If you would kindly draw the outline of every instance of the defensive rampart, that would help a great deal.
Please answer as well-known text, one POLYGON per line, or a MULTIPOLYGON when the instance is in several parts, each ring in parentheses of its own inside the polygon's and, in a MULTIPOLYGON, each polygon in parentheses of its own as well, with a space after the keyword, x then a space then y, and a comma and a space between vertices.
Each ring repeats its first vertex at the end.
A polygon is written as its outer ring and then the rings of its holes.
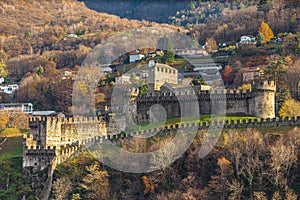
POLYGON ((166 112, 168 118, 173 118, 182 117, 183 113, 194 113, 195 109, 199 110, 199 114, 218 114, 217 111, 221 109, 226 109, 226 113, 229 115, 250 115, 262 118, 275 118, 275 97, 276 87, 273 81, 261 81, 253 83, 252 90, 224 90, 196 91, 191 88, 190 89, 182 90, 171 89, 168 91, 154 92, 144 95, 138 96, 136 100, 137 104, 137 123, 144 123, 151 122, 151 107, 155 105, 161 105, 166 112))
MULTIPOLYGON (((191 129, 196 130, 201 130, 217 128, 230 129, 250 128, 269 127, 292 126, 300 126, 300 117, 294 117, 290 118, 263 118, 243 120, 222 120, 206 122, 184 122, 162 126, 146 130, 123 132, 117 134, 103 133, 99 127, 102 122, 101 120, 79 120, 76 122, 91 123, 90 127, 94 127, 93 134, 88 134, 90 137, 75 137, 67 138, 65 133, 59 133, 66 138, 60 138, 55 145, 48 146, 36 145, 41 144, 39 136, 42 136, 44 126, 38 126, 43 129, 35 129, 29 135, 25 134, 23 137, 23 168, 29 167, 33 167, 35 171, 41 171, 50 165, 55 158, 55 166, 81 151, 81 150, 94 144, 100 144, 107 140, 115 142, 123 138, 131 138, 132 136, 141 135, 165 134, 176 133, 180 128, 182 131, 191 129), (70 143, 65 144, 64 140, 70 141, 70 143), (33 135, 36 130, 39 135, 33 135), (72 140, 75 138, 80 138, 82 139, 72 140), (96 131, 100 131, 96 135, 96 131)), ((59 120, 56 118, 48 118, 46 119, 30 119, 30 127, 34 124, 36 125, 37 123, 44 124, 50 121, 50 125, 45 127, 55 130, 51 126, 57 126, 57 123, 52 122, 59 120)), ((68 125, 74 125, 74 119, 64 119, 61 126, 68 125)), ((74 133, 78 132, 74 126, 74 133)), ((57 129, 61 131, 66 129, 57 129)), ((88 132, 91 129, 87 129, 88 132)))

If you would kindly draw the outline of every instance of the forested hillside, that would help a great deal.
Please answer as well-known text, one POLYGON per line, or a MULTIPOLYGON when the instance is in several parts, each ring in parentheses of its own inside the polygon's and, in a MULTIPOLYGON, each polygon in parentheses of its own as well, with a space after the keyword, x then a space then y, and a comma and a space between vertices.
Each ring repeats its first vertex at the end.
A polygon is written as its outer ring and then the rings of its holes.
MULTIPOLYGON (((103 165, 93 157, 95 152, 86 152, 77 157, 57 167, 53 188, 53 197, 63 199, 69 197, 80 199, 111 199, 155 199, 168 200, 172 199, 185 200, 198 200, 202 199, 209 200, 239 200, 244 199, 265 200, 269 199, 276 200, 282 199, 289 200, 297 200, 299 193, 300 180, 297 144, 299 146, 299 128, 292 129, 272 130, 272 135, 252 129, 224 131, 218 143, 208 156, 203 159, 199 159, 198 154, 206 132, 200 130, 193 143, 183 156, 171 165, 163 169, 148 173, 138 174, 122 173, 103 165)), ((124 140, 122 147, 127 151, 137 153, 150 152, 163 147, 172 139, 172 135, 161 137, 157 136, 153 139, 133 139, 129 141, 124 140)), ((150 166, 162 165, 160 162, 167 162, 168 158, 177 147, 172 146, 165 149, 160 158, 151 160, 150 166)))
POLYGON ((19 83, 20 87, 18 91, 13 97, 8 95, 2 94, 2 101, 7 102, 32 102, 36 109, 50 109, 67 111, 71 103, 72 80, 61 80, 60 73, 66 70, 70 70, 76 72, 88 53, 98 44, 102 41, 124 30, 150 26, 155 27, 167 27, 177 31, 179 28, 171 25, 161 25, 153 22, 122 19, 117 16, 104 13, 99 13, 86 7, 84 3, 74 0, 65 0, 61 1, 51 0, 34 1, 36 0, 12 1, 6 0, 0 2, 0 76, 4 77, 7 83, 19 83))
POLYGON ((123 1, 115 0, 109 1, 111 0, 83 0, 89 8, 93 9, 100 12, 104 12, 117 15, 123 18, 131 19, 146 20, 152 21, 160 23, 169 23, 168 17, 175 14, 179 10, 185 9, 190 2, 190 0, 184 0, 180 1, 172 0, 156 0, 152 1, 140 0, 141 1, 129 0, 123 1))

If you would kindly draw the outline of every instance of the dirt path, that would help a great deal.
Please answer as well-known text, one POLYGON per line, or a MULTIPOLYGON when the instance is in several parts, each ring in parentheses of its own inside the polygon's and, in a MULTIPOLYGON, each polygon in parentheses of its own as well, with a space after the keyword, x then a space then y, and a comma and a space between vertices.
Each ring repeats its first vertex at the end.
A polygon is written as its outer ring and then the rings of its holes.
POLYGON ((0 142, 0 150, 2 150, 1 146, 7 141, 7 137, 3 138, 0 142))

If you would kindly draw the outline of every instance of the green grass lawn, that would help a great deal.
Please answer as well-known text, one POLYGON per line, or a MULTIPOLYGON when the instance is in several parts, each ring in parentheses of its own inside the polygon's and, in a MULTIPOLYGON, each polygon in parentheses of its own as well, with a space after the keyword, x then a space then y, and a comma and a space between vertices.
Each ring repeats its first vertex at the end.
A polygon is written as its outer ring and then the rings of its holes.
POLYGON ((25 133, 27 133, 30 131, 27 129, 11 128, 7 128, 0 130, 0 137, 14 137, 21 136, 25 133))
POLYGON ((18 157, 22 157, 23 148, 22 145, 22 137, 18 136, 20 137, 11 137, 7 138, 6 142, 5 143, 1 145, 0 156, 0 162, 4 160, 8 160, 9 159, 18 157))

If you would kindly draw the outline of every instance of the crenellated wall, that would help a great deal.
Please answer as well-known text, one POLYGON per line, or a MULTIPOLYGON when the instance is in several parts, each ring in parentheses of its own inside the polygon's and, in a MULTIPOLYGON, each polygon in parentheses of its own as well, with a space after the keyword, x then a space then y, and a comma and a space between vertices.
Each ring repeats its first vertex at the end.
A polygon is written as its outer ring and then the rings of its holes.
MULTIPOLYGON (((294 117, 290 118, 263 118, 244 120, 225 120, 206 122, 185 122, 168 125, 147 130, 117 133, 119 134, 108 134, 105 132, 100 132, 96 135, 95 133, 99 130, 99 126, 104 122, 98 119, 85 119, 87 118, 75 119, 70 118, 68 119, 46 118, 31 118, 29 122, 31 128, 33 128, 28 136, 26 133, 23 137, 23 168, 29 167, 33 167, 35 171, 41 171, 47 168, 51 163, 57 165, 65 161, 65 160, 81 151, 82 149, 94 144, 100 144, 107 140, 111 141, 114 143, 118 143, 119 139, 126 138, 130 138, 136 135, 142 135, 165 134, 176 133, 179 128, 183 129, 183 130, 192 128, 194 130, 199 130, 211 128, 217 128, 234 129, 245 128, 268 127, 293 126, 300 126, 300 117, 294 117), (33 134, 42 133, 43 131, 47 132, 47 128, 50 128, 50 135, 55 132, 55 128, 60 122, 62 128, 56 130, 67 130, 65 126, 71 126, 74 133, 77 133, 76 129, 78 128, 73 125, 82 123, 85 127, 90 123, 90 128, 86 131, 92 131, 91 137, 83 137, 82 139, 78 139, 71 144, 64 142, 70 140, 71 141, 75 138, 81 138, 72 136, 68 138, 65 133, 59 133, 65 137, 60 144, 58 141, 55 145, 44 147, 37 145, 39 142, 39 138, 34 138, 33 134), (48 127, 43 125, 48 124, 48 127), (35 127, 41 128, 39 130, 35 127)), ((56 138, 58 133, 54 133, 56 138)), ((45 136, 46 140, 49 136, 45 136)))
POLYGON ((275 117, 275 97, 276 87, 273 81, 260 81, 253 84, 252 91, 248 90, 221 90, 199 91, 189 90, 181 91, 183 90, 176 91, 176 87, 173 91, 167 92, 153 92, 146 95, 140 96, 136 99, 137 105, 137 122, 142 123, 151 122, 151 107, 154 105, 161 105, 165 110, 167 114, 167 118, 173 118, 182 117, 182 113, 192 113, 195 108, 194 106, 199 106, 199 114, 217 114, 218 110, 224 109, 224 105, 226 102, 226 111, 227 115, 250 115, 265 118, 271 118, 275 117), (197 102, 195 102, 197 97, 197 102))
POLYGON ((96 117, 83 117, 65 118, 43 117, 31 117, 29 120, 30 134, 23 134, 23 168, 28 167, 33 167, 37 170, 40 171, 49 165, 54 158, 56 158, 57 165, 75 153, 83 146, 83 143, 91 138, 102 136, 107 136, 106 124, 103 119, 96 117))

